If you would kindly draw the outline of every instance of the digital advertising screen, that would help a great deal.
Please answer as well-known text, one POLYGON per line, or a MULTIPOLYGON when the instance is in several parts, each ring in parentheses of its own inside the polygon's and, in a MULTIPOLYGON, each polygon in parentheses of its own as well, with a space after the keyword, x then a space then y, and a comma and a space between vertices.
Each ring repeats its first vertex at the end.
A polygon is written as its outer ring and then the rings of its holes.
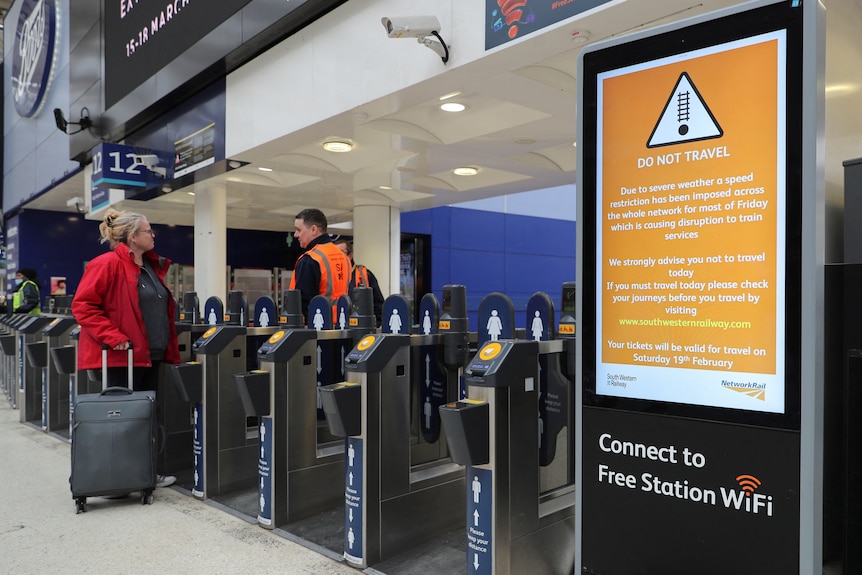
POLYGON ((799 392, 798 352, 799 339, 800 175, 799 71, 791 59, 800 46, 789 2, 762 8, 765 17, 692 28, 644 40, 641 46, 614 47, 583 55, 584 107, 583 150, 584 300, 586 326, 583 347, 587 402, 596 405, 626 405, 655 412, 676 406, 796 416, 799 392))
POLYGON ((194 44, 252 0, 220 0, 216 2, 205 2, 201 0, 181 0, 158 2, 140 2, 136 0, 121 0, 113 2, 106 2, 103 16, 104 39, 105 90, 107 107, 111 106, 194 44))

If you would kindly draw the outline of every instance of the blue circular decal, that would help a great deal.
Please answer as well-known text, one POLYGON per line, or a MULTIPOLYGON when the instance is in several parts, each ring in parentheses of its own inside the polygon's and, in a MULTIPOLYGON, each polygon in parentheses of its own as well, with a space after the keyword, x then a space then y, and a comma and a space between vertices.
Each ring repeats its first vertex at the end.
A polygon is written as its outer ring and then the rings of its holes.
POLYGON ((57 45, 57 13, 56 0, 23 0, 16 30, 12 67, 12 91, 17 113, 23 117, 34 117, 42 107, 52 79, 57 45))

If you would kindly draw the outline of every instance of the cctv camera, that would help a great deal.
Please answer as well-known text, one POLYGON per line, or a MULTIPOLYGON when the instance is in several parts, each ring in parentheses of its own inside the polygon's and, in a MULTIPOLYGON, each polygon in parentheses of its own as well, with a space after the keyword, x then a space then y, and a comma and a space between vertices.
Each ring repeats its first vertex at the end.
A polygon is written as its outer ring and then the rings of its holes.
POLYGON ((419 38, 427 36, 440 31, 440 24, 438 20, 435 16, 413 16, 409 17, 382 18, 381 21, 390 38, 401 38, 412 37, 419 38))
POLYGON ((132 156, 133 158, 133 164, 136 166, 143 166, 148 169, 152 168, 158 165, 159 159, 157 155, 151 154, 144 154, 142 155, 136 154, 132 156))
POLYGON ((59 108, 55 108, 53 111, 56 125, 57 129, 65 133, 67 129, 67 122, 64 116, 63 111, 59 108))

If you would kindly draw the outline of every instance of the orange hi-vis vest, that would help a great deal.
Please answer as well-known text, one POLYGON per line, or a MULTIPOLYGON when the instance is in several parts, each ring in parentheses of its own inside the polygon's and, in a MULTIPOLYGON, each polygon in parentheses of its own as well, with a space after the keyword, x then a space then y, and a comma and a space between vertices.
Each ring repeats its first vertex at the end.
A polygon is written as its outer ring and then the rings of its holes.
MULTIPOLYGON (((301 258, 307 256, 312 258, 318 263, 321 273, 319 289, 319 295, 325 295, 334 305, 340 296, 348 294, 350 274, 349 275, 350 263, 346 256, 332 243, 322 243, 299 256, 301 258)), ((296 286, 296 276, 292 275, 289 288, 294 290, 296 286)))
POLYGON ((350 283, 355 287, 370 287, 369 279, 366 266, 361 265, 356 265, 353 270, 352 279, 350 283))

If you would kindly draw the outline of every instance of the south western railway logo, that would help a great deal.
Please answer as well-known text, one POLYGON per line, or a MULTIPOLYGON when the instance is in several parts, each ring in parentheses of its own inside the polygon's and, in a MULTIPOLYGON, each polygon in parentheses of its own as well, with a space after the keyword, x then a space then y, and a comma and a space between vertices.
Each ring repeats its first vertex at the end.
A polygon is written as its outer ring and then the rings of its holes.
POLYGON ((721 386, 734 391, 743 394, 758 400, 765 401, 766 383, 750 382, 738 382, 726 380, 721 381, 721 386))

